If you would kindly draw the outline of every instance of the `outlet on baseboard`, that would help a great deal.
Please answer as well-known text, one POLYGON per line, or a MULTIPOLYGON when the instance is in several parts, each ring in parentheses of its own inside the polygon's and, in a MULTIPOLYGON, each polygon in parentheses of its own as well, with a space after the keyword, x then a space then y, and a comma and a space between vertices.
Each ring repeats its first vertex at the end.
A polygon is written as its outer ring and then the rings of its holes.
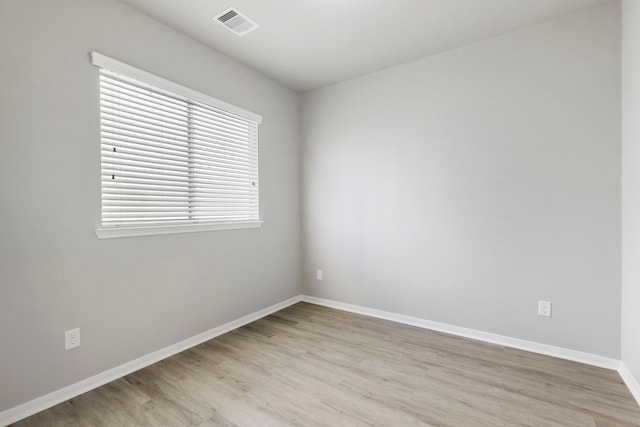
POLYGON ((538 315, 540 316, 547 317, 551 317, 552 315, 552 309, 551 302, 549 301, 544 301, 540 300, 539 302, 538 300, 538 315))
POLYGON ((323 280, 323 271, 319 269, 316 272, 316 279, 320 281, 323 280))
POLYGON ((80 346, 80 330, 81 329, 77 328, 75 329, 69 330, 65 332, 65 350, 69 350, 74 348, 80 346))

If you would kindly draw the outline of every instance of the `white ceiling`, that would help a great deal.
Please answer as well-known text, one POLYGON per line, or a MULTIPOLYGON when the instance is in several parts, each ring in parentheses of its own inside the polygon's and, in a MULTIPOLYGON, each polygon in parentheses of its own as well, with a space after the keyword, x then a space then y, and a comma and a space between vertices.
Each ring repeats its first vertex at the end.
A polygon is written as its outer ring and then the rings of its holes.
POLYGON ((611 0, 120 0, 185 34, 297 91, 305 91, 450 49, 559 16, 605 3, 611 0), (242 37, 237 36, 210 18, 232 5, 258 24, 260 28, 242 37))

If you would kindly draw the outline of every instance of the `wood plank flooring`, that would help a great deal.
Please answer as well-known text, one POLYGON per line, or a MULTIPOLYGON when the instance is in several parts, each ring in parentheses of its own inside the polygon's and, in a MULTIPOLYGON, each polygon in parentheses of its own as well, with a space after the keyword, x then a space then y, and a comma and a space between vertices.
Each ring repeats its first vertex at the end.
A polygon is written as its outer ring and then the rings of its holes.
POLYGON ((300 303, 23 420, 14 426, 384 426, 450 426, 461 427, 484 426, 640 426, 640 409, 616 372, 608 370, 448 335, 304 303, 300 303))

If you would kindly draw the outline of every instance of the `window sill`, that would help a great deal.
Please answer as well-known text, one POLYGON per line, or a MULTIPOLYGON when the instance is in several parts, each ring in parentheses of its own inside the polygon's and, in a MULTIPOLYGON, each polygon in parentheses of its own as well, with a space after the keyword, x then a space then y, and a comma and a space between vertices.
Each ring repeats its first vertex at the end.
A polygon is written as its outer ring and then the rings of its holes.
POLYGON ((100 239, 104 239, 141 236, 170 234, 227 230, 236 229, 257 228, 261 227, 263 221, 246 221, 242 222, 217 223, 207 224, 196 224, 153 226, 121 227, 96 228, 96 236, 100 239))

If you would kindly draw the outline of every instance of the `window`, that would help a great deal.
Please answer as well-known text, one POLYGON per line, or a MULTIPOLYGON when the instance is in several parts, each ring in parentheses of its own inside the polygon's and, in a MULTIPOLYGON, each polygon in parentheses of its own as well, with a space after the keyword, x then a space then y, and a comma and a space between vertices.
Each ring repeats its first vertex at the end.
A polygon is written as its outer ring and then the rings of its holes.
POLYGON ((96 231, 99 238, 219 229, 259 227, 258 166, 258 126, 262 119, 257 115, 102 55, 93 51, 92 62, 99 67, 101 155, 101 227, 96 231))

